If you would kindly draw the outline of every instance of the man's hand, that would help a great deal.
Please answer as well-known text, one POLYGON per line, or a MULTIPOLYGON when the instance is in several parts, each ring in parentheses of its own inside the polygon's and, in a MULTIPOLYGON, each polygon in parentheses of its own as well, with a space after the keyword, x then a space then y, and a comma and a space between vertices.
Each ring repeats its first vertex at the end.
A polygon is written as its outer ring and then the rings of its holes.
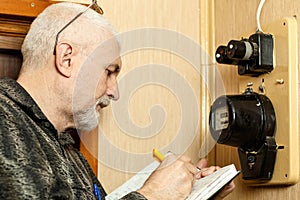
POLYGON ((138 192, 145 196, 149 200, 156 199, 160 200, 164 199, 186 199, 190 193, 192 188, 195 177, 197 173, 197 168, 191 163, 191 159, 186 156, 182 156, 178 157, 174 155, 168 155, 163 161, 159 167, 153 172, 144 185, 138 192))
MULTIPOLYGON (((196 180, 209 175, 215 171, 221 168, 217 166, 213 166, 207 167, 207 161, 206 159, 202 159, 198 162, 197 167, 199 169, 201 169, 201 171, 195 175, 196 180)), ((226 185, 214 198, 214 200, 220 200, 224 198, 230 193, 234 190, 235 186, 234 182, 232 181, 226 185)))

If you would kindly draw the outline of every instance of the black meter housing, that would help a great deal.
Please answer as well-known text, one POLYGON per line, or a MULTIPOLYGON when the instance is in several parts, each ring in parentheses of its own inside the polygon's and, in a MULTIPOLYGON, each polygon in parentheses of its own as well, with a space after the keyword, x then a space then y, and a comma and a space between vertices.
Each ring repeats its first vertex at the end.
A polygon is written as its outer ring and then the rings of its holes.
POLYGON ((271 102, 267 96, 253 92, 249 89, 241 95, 228 95, 217 98, 211 107, 209 118, 209 124, 211 135, 218 143, 236 147, 238 147, 238 151, 244 179, 252 179, 269 180, 272 178, 277 152, 277 147, 275 139, 276 125, 276 120, 275 111, 271 102))

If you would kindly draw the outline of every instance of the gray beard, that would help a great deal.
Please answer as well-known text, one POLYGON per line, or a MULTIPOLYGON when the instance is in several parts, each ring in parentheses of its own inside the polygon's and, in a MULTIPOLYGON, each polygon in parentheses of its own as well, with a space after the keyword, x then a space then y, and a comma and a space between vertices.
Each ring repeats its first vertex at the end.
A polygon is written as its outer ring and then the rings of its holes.
POLYGON ((84 111, 76 113, 74 117, 75 117, 76 128, 80 130, 84 130, 88 131, 92 130, 97 127, 99 119, 99 114, 96 110, 96 105, 90 107, 84 111))
POLYGON ((97 101, 94 105, 83 111, 80 111, 76 113, 74 113, 74 119, 76 126, 76 128, 80 130, 84 130, 88 131, 92 130, 98 126, 100 113, 96 111, 96 106, 99 105, 102 107, 109 105, 110 101, 109 97, 105 96, 104 96, 97 100, 97 101))

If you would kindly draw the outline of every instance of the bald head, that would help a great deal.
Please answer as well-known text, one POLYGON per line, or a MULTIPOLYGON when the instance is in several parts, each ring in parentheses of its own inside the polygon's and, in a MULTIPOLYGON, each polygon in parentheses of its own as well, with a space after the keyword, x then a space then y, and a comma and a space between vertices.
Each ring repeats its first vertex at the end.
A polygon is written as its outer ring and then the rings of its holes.
MULTIPOLYGON (((23 62, 22 71, 33 70, 39 67, 46 65, 53 56, 53 52, 55 43, 55 39, 58 32, 79 13, 87 9, 83 5, 71 3, 57 3, 59 4, 54 4, 45 9, 33 22, 22 46, 23 62)), ((84 53, 86 53, 94 47, 100 42, 115 34, 114 30, 107 20, 91 9, 83 14, 59 34, 58 42, 65 40, 74 44, 84 53)))
POLYGON ((17 80, 20 85, 22 85, 38 105, 46 116, 54 125, 57 130, 62 131, 69 127, 74 127, 78 120, 78 129, 89 129, 97 124, 98 120, 95 113, 101 98, 108 97, 115 100, 118 99, 118 93, 117 76, 121 66, 119 43, 116 39, 113 29, 107 21, 100 15, 91 9, 87 10, 87 7, 78 4, 66 3, 59 3, 51 6, 44 10, 34 21, 25 39, 22 47, 23 59, 23 63, 20 74, 17 80), (81 15, 61 32, 56 45, 55 44, 57 33, 76 16, 83 11, 87 11, 81 15), (85 121, 92 122, 87 127, 85 121), (52 54, 55 47, 56 55, 52 54))

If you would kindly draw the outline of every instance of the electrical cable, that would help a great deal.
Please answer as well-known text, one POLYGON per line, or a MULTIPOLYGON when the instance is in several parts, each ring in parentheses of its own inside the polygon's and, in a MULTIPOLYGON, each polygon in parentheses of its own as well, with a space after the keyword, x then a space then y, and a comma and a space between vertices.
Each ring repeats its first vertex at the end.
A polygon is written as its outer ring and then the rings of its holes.
POLYGON ((263 31, 260 24, 260 16, 262 8, 265 2, 265 0, 261 0, 258 7, 256 15, 257 27, 257 33, 258 31, 263 33, 263 31))

